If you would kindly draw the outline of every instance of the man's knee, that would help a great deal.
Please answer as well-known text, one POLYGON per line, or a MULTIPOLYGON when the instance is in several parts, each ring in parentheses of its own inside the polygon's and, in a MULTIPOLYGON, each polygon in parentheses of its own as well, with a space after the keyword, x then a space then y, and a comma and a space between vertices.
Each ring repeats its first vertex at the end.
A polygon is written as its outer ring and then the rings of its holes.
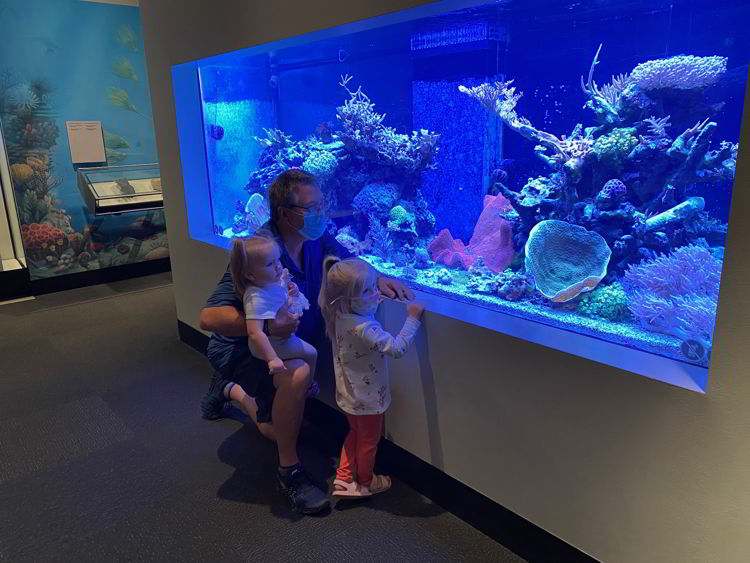
POLYGON ((302 388, 306 391, 311 379, 311 371, 310 367, 306 362, 299 360, 292 360, 285 362, 287 370, 274 376, 274 383, 277 389, 288 388, 294 390, 298 390, 302 388))

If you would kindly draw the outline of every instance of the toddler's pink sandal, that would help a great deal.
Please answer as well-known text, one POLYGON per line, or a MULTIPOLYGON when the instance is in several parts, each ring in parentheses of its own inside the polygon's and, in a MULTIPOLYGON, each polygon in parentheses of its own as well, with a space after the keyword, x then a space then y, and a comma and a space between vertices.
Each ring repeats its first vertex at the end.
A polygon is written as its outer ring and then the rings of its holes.
POLYGON ((390 488, 392 483, 390 477, 383 475, 377 475, 373 474, 373 478, 368 488, 370 495, 385 492, 390 488))
POLYGON ((371 494, 368 487, 361 485, 355 481, 349 483, 340 479, 336 479, 333 481, 334 489, 332 493, 333 496, 350 497, 365 497, 371 494))

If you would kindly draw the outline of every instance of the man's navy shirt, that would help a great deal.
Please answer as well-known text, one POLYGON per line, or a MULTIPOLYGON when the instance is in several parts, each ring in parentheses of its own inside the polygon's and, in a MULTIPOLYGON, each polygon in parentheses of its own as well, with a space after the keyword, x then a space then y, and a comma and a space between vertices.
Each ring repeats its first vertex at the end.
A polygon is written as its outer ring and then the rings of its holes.
MULTIPOLYGON (((324 322, 317 301, 322 281, 322 269, 323 259, 330 254, 343 259, 353 255, 327 232, 320 239, 303 241, 301 258, 302 269, 298 268, 290 256, 274 223, 270 221, 262 227, 271 232, 278 242, 281 252, 280 261, 283 267, 289 270, 292 280, 310 302, 310 309, 304 312, 296 334, 302 339, 315 346, 319 352, 319 365, 329 365, 329 361, 320 361, 331 355, 331 346, 325 336, 324 322)), ((215 369, 223 369, 231 364, 233 360, 241 358, 248 353, 247 337, 228 337, 213 333, 208 346, 207 355, 215 369)), ((228 268, 207 301, 205 307, 233 306, 239 310, 243 310, 242 300, 237 297, 234 291, 231 273, 228 268)))

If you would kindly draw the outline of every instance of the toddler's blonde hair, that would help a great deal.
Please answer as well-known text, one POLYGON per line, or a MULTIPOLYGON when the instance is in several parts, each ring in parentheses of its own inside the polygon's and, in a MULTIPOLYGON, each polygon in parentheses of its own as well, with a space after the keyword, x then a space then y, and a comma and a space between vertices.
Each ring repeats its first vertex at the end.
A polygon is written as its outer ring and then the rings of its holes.
POLYGON ((326 333, 331 340, 335 342, 335 321, 337 312, 347 313, 351 312, 349 305, 350 299, 361 296, 364 290, 375 282, 377 275, 374 269, 366 262, 357 258, 351 258, 342 260, 334 256, 329 256, 324 259, 323 266, 323 277, 318 302, 325 323, 326 333))
POLYGON ((278 244, 270 231, 259 231, 254 235, 249 237, 233 239, 230 254, 230 269, 235 293, 239 299, 243 298, 246 289, 248 285, 253 284, 249 278, 250 274, 250 269, 253 265, 257 264, 257 260, 267 252, 271 248, 278 247, 278 244))

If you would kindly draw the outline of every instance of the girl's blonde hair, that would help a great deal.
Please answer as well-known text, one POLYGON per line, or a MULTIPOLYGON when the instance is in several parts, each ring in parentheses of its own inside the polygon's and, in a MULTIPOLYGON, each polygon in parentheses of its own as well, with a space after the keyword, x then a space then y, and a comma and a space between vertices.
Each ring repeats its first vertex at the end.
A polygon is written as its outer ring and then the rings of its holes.
POLYGON ((230 254, 230 269, 235 293, 239 299, 243 298, 247 286, 252 283, 249 278, 251 267, 256 264, 262 253, 267 252, 269 248, 279 247, 271 232, 265 231, 258 231, 254 236, 243 238, 233 238, 230 254))
POLYGON ((326 333, 331 340, 335 342, 335 320, 338 312, 347 313, 351 312, 349 306, 350 299, 362 295, 364 289, 372 285, 376 279, 376 272, 370 265, 358 258, 351 258, 342 260, 334 256, 329 256, 324 259, 321 288, 318 299, 318 303, 325 322, 326 333))

